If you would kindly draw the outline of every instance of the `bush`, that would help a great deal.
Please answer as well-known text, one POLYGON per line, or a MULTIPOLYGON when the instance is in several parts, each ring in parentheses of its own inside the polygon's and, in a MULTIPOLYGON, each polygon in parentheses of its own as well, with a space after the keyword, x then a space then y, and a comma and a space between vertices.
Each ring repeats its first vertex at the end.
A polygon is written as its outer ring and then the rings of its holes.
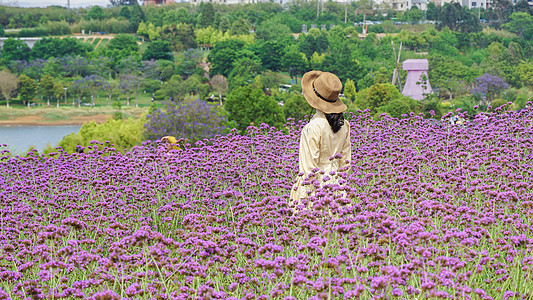
POLYGON ((174 136, 179 139, 180 138, 188 139, 190 143, 200 140, 213 137, 226 132, 227 119, 223 110, 200 99, 188 100, 177 103, 169 101, 165 101, 162 109, 158 109, 147 115, 147 122, 145 126, 144 137, 149 140, 158 140, 164 136, 174 136))
MULTIPOLYGON (((100 124, 94 123, 96 122, 85 123, 77 134, 70 134, 66 136, 57 144, 65 151, 72 153, 76 151, 77 146, 88 147, 93 140, 101 142, 110 141, 106 145, 114 144, 114 146, 118 151, 123 152, 124 149, 129 149, 136 145, 140 145, 142 141, 142 134, 144 129, 145 117, 137 120, 132 119, 122 120, 117 120, 109 119, 105 122, 100 124)), ((46 154, 51 152, 55 149, 50 148, 43 150, 46 154)))

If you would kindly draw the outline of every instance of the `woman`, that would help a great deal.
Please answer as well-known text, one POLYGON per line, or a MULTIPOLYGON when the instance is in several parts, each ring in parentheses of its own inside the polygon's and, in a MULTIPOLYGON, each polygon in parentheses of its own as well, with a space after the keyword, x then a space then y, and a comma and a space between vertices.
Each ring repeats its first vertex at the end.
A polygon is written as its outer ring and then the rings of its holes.
POLYGON ((333 173, 348 165, 351 158, 350 129, 348 124, 344 122, 343 113, 348 107, 338 98, 342 88, 342 84, 339 78, 332 73, 316 71, 310 71, 304 75, 301 82, 303 95, 311 107, 316 108, 316 113, 307 125, 302 129, 299 150, 299 177, 292 190, 291 197, 293 205, 302 204, 301 199, 307 198, 314 190, 313 182, 315 178, 321 185, 326 176, 332 177, 332 181, 326 180, 326 184, 336 182, 333 173))

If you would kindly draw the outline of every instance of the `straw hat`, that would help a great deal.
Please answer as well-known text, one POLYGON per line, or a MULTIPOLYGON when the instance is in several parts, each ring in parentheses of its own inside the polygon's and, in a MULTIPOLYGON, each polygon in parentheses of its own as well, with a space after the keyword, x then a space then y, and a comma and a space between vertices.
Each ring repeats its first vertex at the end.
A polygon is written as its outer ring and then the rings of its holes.
POLYGON ((309 105, 326 113, 340 113, 345 111, 348 107, 339 99, 339 95, 342 89, 342 84, 339 78, 335 75, 329 72, 311 71, 304 74, 301 81, 303 94, 309 105))

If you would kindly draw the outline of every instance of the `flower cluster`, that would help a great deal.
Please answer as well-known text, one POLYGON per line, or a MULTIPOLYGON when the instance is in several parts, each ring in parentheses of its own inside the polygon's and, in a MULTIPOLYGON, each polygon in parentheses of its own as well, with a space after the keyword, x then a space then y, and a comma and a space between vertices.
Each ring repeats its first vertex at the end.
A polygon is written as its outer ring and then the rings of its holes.
POLYGON ((32 151, 25 157, 11 156, 3 150, 0 159, 0 299, 135 299, 144 298, 169 299, 388 299, 438 298, 467 299, 528 299, 533 296, 533 228, 530 221, 533 214, 533 127, 531 115, 522 113, 474 118, 464 126, 436 125, 416 116, 401 120, 386 118, 375 122, 367 114, 353 115, 347 122, 353 131, 351 169, 328 173, 329 180, 321 182, 309 196, 314 204, 312 209, 290 208, 288 198, 298 170, 298 139, 304 121, 287 124, 287 134, 265 125, 250 127, 243 136, 235 131, 168 154, 164 146, 147 143, 122 154, 107 144, 95 141, 82 153, 69 154, 60 150, 47 156, 32 151))

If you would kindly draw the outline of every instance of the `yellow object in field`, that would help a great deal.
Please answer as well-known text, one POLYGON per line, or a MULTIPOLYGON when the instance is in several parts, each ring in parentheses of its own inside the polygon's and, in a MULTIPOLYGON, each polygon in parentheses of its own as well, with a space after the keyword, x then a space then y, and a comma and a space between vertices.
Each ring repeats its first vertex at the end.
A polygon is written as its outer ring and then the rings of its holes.
POLYGON ((180 149, 177 143, 177 139, 173 136, 166 136, 161 139, 161 142, 165 142, 167 143, 167 147, 169 151, 172 150, 180 150, 180 149))

